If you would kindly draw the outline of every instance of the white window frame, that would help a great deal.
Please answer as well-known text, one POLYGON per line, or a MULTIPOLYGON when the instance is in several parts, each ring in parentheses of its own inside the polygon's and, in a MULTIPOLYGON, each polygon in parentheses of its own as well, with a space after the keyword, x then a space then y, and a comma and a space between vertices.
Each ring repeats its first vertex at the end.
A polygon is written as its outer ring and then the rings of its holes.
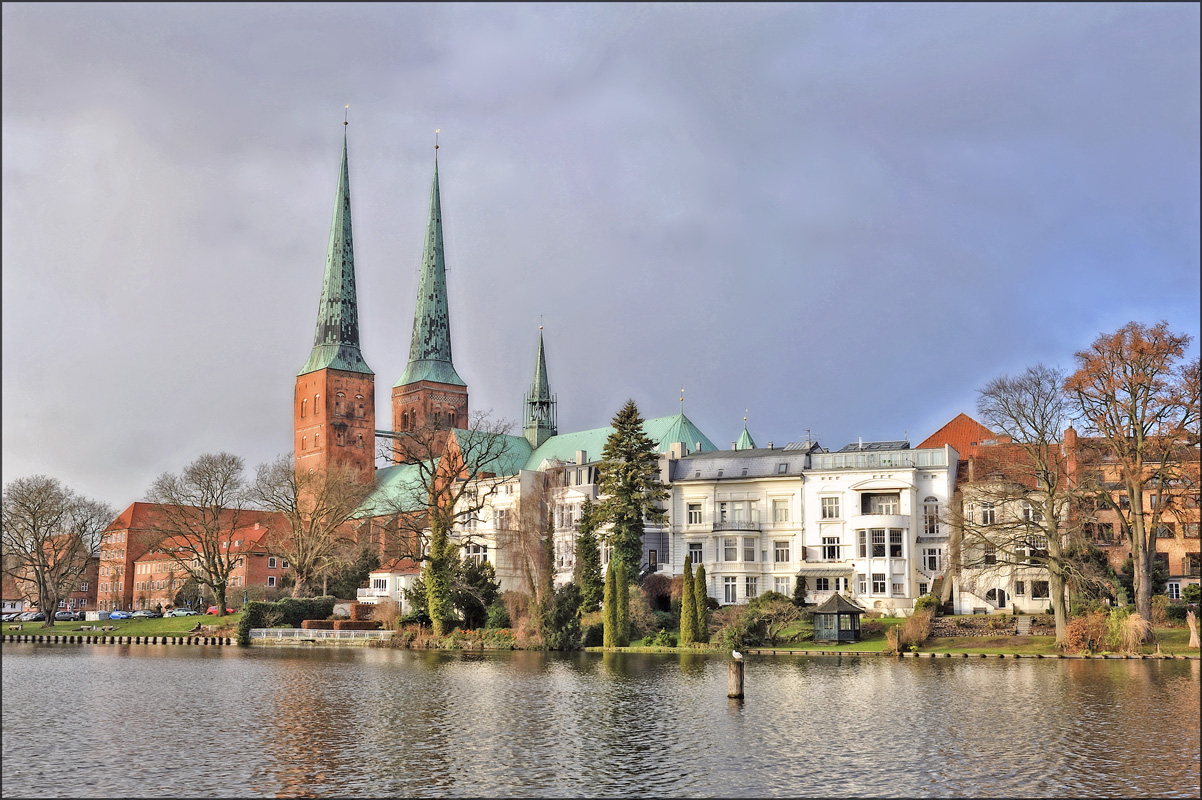
POLYGON ((702 523, 702 504, 698 502, 696 503, 687 503, 687 524, 692 525, 698 525, 702 523))
POLYGON ((833 496, 831 497, 821 497, 821 519, 840 519, 840 496, 833 496))
POLYGON ((745 576, 745 596, 747 600, 754 599, 758 594, 758 577, 754 576, 745 576))
POLYGON ((724 600, 724 604, 733 604, 737 603, 737 578, 728 576, 723 578, 724 600))
POLYGON ((786 499, 772 499, 773 513, 773 521, 776 523, 785 523, 789 522, 789 501, 786 499))
POLYGON ((787 541, 774 541, 774 563, 786 563, 790 561, 790 543, 787 541))
POLYGON ((704 559, 704 547, 703 543, 697 542, 692 542, 688 544, 687 555, 696 557, 692 557, 692 563, 694 567, 702 563, 704 559))
POLYGON ((724 537, 722 541, 723 543, 723 561, 727 563, 737 562, 739 554, 739 542, 738 537, 724 537))

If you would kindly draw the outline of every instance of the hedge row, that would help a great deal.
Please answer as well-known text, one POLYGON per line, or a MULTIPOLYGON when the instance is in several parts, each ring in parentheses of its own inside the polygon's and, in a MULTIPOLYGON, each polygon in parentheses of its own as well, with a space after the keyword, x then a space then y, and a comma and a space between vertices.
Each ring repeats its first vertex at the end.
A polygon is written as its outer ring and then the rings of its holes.
POLYGON ((369 620, 346 620, 333 620, 333 629, 338 630, 375 630, 381 627, 380 622, 369 620))
POLYGON ((328 630, 333 630, 335 621, 333 620, 304 620, 301 625, 302 629, 307 629, 311 630, 315 629, 328 630))
POLYGON ((285 598, 273 603, 256 601, 251 601, 244 605, 238 628, 237 641, 240 646, 250 645, 250 629, 267 627, 269 620, 272 624, 299 628, 305 620, 314 619, 323 620, 331 616, 336 600, 333 596, 310 598, 285 598))

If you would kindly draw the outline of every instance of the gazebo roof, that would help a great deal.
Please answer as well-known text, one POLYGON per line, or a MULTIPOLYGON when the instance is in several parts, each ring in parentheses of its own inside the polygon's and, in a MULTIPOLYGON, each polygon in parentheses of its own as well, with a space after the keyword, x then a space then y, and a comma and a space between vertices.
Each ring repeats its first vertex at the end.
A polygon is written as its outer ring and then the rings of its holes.
POLYGON ((865 613, 863 609, 848 600, 840 594, 834 594, 814 610, 815 614, 855 613, 860 614, 865 613))

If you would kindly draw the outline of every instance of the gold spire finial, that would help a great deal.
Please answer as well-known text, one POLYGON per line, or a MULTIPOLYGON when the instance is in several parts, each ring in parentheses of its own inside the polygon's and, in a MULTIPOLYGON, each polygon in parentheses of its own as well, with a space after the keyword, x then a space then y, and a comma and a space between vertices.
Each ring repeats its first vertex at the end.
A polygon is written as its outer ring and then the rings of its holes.
POLYGON ((348 116, 349 118, 349 103, 344 108, 344 127, 349 124, 348 116))
POLYGON ((681 412, 683 415, 684 395, 684 387, 682 383, 681 388, 681 396, 680 398, 681 412))
POLYGON ((440 129, 436 129, 435 132, 435 150, 439 149, 438 140, 438 135, 440 131, 440 129))

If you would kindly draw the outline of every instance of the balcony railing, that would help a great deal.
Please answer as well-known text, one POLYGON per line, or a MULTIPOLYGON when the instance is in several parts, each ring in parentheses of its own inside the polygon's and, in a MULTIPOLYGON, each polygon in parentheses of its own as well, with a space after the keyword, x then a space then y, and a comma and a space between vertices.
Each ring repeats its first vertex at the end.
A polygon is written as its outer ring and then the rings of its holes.
POLYGON ((380 588, 361 588, 357 590, 357 598, 370 598, 389 597, 390 593, 388 589, 380 588))
POLYGON ((715 521, 712 525, 712 532, 727 531, 753 531, 757 532, 761 529, 759 521, 741 521, 727 520, 725 521, 715 521))

